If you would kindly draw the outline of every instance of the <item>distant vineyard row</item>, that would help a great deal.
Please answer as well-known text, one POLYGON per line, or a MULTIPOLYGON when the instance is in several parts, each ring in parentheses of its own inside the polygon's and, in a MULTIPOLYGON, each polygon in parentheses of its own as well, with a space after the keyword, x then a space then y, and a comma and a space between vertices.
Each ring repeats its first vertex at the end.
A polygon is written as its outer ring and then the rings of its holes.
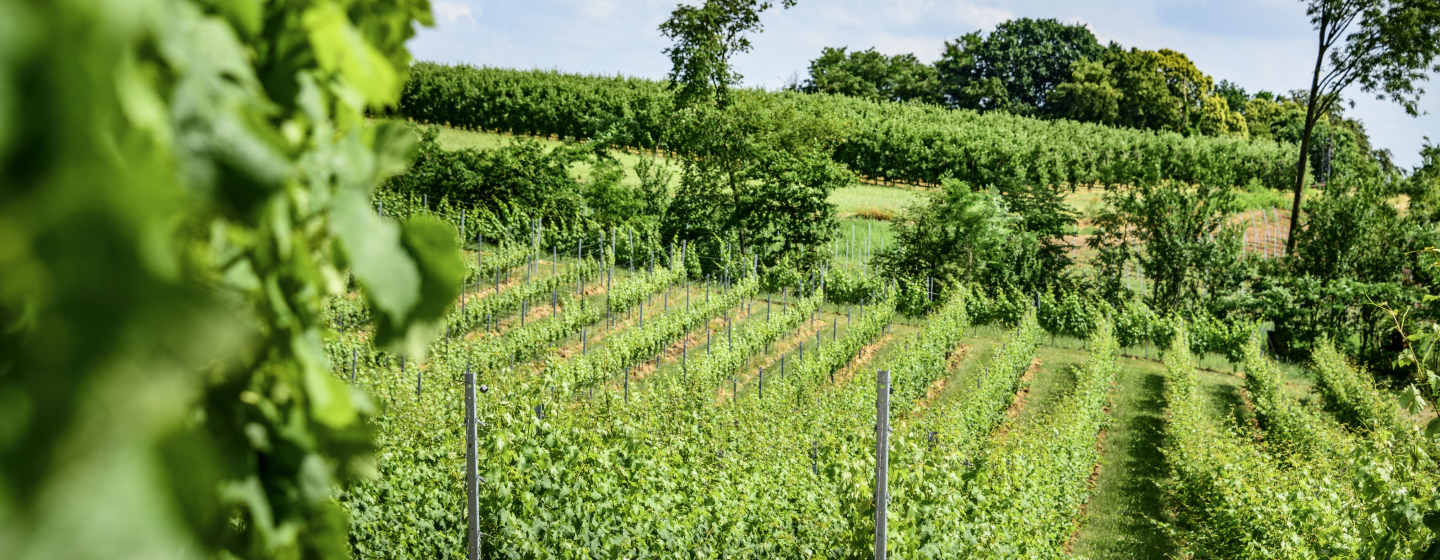
MULTIPOLYGON (((1175 133, 1113 128, 1094 124, 1039 119, 833 96, 746 90, 742 95, 768 95, 771 102, 839 121, 846 133, 833 157, 861 175, 908 183, 936 183, 946 177, 981 183, 1010 180, 1048 184, 1123 184, 1167 179, 1239 186, 1255 181, 1272 188, 1286 189, 1297 151, 1293 145, 1233 138, 1187 137, 1175 133)), ((642 79, 444 65, 424 62, 412 65, 399 107, 400 115, 419 121, 468 128, 576 138, 606 138, 617 144, 652 149, 663 146, 676 113, 665 82, 642 79)))

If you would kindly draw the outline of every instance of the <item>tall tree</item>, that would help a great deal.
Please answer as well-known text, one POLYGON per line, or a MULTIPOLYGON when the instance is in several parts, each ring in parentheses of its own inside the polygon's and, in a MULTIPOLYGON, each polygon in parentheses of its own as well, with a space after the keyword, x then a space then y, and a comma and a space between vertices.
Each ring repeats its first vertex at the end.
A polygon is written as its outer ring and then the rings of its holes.
POLYGON ((829 93, 878 100, 938 102, 939 79, 934 68, 921 62, 912 54, 888 56, 872 49, 848 52, 846 47, 835 48, 825 47, 820 57, 810 62, 809 78, 800 89, 809 93, 829 93))
MULTIPOLYGON (((897 243, 876 256, 877 265, 887 277, 916 278, 932 277, 944 285, 959 284, 968 281, 992 280, 996 275, 992 269, 1005 266, 1006 244, 1015 242, 1021 218, 1009 211, 1002 196, 995 190, 980 190, 963 181, 945 180, 942 188, 931 192, 922 201, 905 209, 902 218, 893 223, 897 243)), ((1034 241, 1027 236, 1018 241, 1034 241)))
POLYGON ((1318 34, 1316 59, 1306 103, 1306 113, 1294 183, 1288 252, 1294 252, 1311 139, 1316 123, 1338 102, 1343 89, 1358 83, 1363 91, 1400 104, 1409 115, 1419 116, 1418 101, 1425 91, 1418 84, 1428 79, 1427 72, 1440 72, 1440 3, 1433 0, 1307 0, 1307 13, 1318 34))
POLYGON ((1102 290, 1116 300, 1130 297, 1122 279, 1127 266, 1134 263, 1153 284, 1149 292, 1150 306, 1159 309, 1181 309, 1234 291, 1239 285, 1239 276, 1236 272, 1241 256, 1241 229, 1229 221, 1238 208, 1234 191, 1229 188, 1206 184, 1187 185, 1179 182, 1164 181, 1160 183, 1141 183, 1129 188, 1108 191, 1104 198, 1108 208, 1094 221, 1100 232, 1088 240, 1089 247, 1096 251, 1102 290))
POLYGON ((1181 120, 1180 131, 1193 133, 1203 109, 1206 97, 1210 96, 1214 85, 1213 79, 1199 70, 1187 56, 1182 53, 1168 49, 1162 49, 1157 52, 1159 59, 1159 69, 1172 95, 1180 104, 1181 120))
POLYGON ((1425 143, 1420 152, 1422 164, 1413 169, 1404 190, 1410 199, 1410 210, 1418 218, 1430 224, 1440 223, 1440 144, 1431 144, 1429 137, 1425 137, 1425 143))
POLYGON ((1242 111, 1251 98, 1243 87, 1236 83, 1226 80, 1222 80, 1215 85, 1214 94, 1225 99, 1229 107, 1234 110, 1242 111))
POLYGON ((1072 73, 1071 64, 1080 59, 1098 60, 1104 49, 1086 26, 1065 24, 1053 19, 1038 20, 1022 18, 1002 23, 984 39, 976 32, 946 43, 944 53, 936 65, 945 95, 953 106, 986 110, 997 108, 1028 114, 1048 114, 1047 97, 1058 85, 1069 80, 1072 73), (1004 98, 996 90, 997 85, 1003 87, 1004 98))
MULTIPOLYGON (((673 67, 668 77, 676 91, 677 105, 687 106, 703 100, 712 100, 721 105, 727 103, 729 90, 741 82, 742 76, 731 67, 730 61, 736 54, 749 52, 753 47, 748 34, 761 31, 760 14, 772 7, 772 3, 753 0, 707 0, 700 7, 678 5, 669 18, 658 27, 663 36, 674 41, 673 46, 664 50, 671 60, 673 67)), ((792 7, 797 0, 781 0, 784 7, 792 7)))
MULTIPOLYGON (((676 43, 666 51, 673 63, 671 77, 679 108, 672 131, 685 166, 679 189, 661 227, 664 236, 706 242, 719 238, 746 255, 756 254, 766 263, 815 261, 818 248, 835 227, 834 208, 828 201, 829 192, 850 182, 849 172, 828 157, 841 137, 838 120, 810 114, 787 98, 732 90, 741 77, 730 68, 730 57, 751 47, 747 34, 760 30, 759 15, 772 4, 747 0, 708 0, 702 7, 679 6, 659 29, 676 43)), ((793 6, 795 0, 784 0, 783 6, 793 6)))
POLYGON ((1162 56, 1159 52, 1133 49, 1126 51, 1115 48, 1106 53, 1106 63, 1111 67, 1118 89, 1125 95, 1125 102, 1119 106, 1119 125, 1135 128, 1153 130, 1184 130, 1181 102, 1174 94, 1166 81, 1162 63, 1162 56))
POLYGON ((1110 125, 1117 124, 1120 112, 1120 105, 1126 96, 1118 89, 1113 74, 1108 66, 1102 62, 1082 59, 1072 64, 1072 79, 1060 85, 1050 94, 1048 99, 1055 116, 1085 122, 1094 122, 1110 125))

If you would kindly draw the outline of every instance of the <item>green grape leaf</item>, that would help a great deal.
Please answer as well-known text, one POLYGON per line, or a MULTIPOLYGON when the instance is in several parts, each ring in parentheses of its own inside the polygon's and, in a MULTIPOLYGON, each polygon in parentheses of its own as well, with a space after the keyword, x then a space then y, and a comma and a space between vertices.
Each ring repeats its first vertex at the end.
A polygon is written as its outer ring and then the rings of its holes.
POLYGON ((1423 396, 1417 387, 1411 385, 1401 391, 1400 402, 1402 407, 1412 414, 1418 414, 1426 408, 1427 404, 1423 396))
POLYGON ((1440 418, 1435 418, 1428 423, 1425 429, 1425 436, 1433 438, 1438 434, 1440 434, 1440 418))
POLYGON ((421 298, 412 316, 418 320, 435 320, 441 318, 458 295, 460 284, 464 279, 466 271, 465 263, 460 257, 457 233, 449 224, 429 216, 419 216, 408 221, 403 228, 402 241, 406 249, 419 267, 422 275, 421 298))
POLYGON ((404 171, 409 168, 414 159, 418 137, 415 131, 399 121, 380 121, 373 127, 366 130, 367 141, 374 146, 376 177, 382 179, 404 171))
POLYGON ((349 386, 327 373, 329 367, 324 353, 323 344, 318 330, 312 328, 303 335, 295 337, 291 342, 292 351, 303 369, 303 380, 309 401, 311 415, 322 424, 334 429, 344 428, 355 422, 358 416, 349 386))

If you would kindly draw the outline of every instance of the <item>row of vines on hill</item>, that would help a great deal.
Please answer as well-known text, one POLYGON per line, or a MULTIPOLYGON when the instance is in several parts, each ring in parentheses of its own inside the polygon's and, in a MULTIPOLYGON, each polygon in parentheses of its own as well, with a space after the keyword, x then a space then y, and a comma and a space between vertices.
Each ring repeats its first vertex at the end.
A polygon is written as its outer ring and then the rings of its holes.
MULTIPOLYGON (((984 184, 1002 179, 1045 184, 1125 184, 1169 179, 1241 186, 1254 180, 1273 188, 1285 188, 1295 149, 1292 145, 1232 138, 1186 137, 1175 133, 1131 130, 1067 121, 1047 121, 998 113, 984 114, 930 106, 870 101, 850 97, 744 90, 740 95, 765 96, 765 102, 840 122, 847 132, 832 157, 861 175, 911 183, 936 183, 946 177, 984 184)), ((551 135, 652 149, 664 147, 675 119, 681 117, 664 82, 633 78, 578 75, 536 70, 527 71, 420 63, 413 65, 399 109, 402 116, 423 122, 532 135, 551 135)))
POLYGON ((1432 538, 1421 521, 1436 504, 1432 460, 1416 448, 1414 439, 1377 429, 1385 414, 1372 384, 1363 382, 1330 352, 1321 352, 1317 365, 1323 394, 1341 397, 1325 405, 1349 410, 1349 417, 1376 422, 1368 431, 1351 432, 1317 406, 1305 404, 1283 393, 1283 378, 1263 354, 1258 337, 1245 348, 1246 392, 1252 402, 1258 427, 1230 426, 1210 410, 1198 383, 1195 364, 1186 339, 1189 333, 1182 327, 1176 330, 1176 342, 1165 355, 1170 437, 1165 451, 1173 477, 1169 490, 1177 506, 1179 543, 1194 554, 1217 558, 1314 558, 1318 557, 1407 558, 1423 549, 1432 538))
MULTIPOLYGON (((482 529, 488 535, 486 549, 508 555, 725 554, 774 557, 847 556, 863 552, 874 529, 873 478, 875 369, 891 369, 898 426, 893 444, 891 550, 928 554, 1061 554, 1091 488, 1086 478, 1099 457, 1095 447, 1121 341, 1194 346, 1173 321, 1161 319, 1140 304, 1119 310, 1068 295, 985 297, 959 286, 931 306, 920 335, 887 343, 905 349, 883 363, 864 363, 862 349, 884 334, 897 313, 895 293, 878 284, 863 312, 822 338, 815 319, 826 296, 816 282, 772 312, 752 313, 759 279, 751 274, 696 301, 666 299, 619 330, 608 329, 588 354, 545 350, 607 319, 602 309, 620 313, 685 282, 679 258, 670 267, 642 268, 609 287, 612 306, 567 294, 553 317, 433 345, 430 360, 410 365, 364 346, 363 327, 348 330, 329 348, 333 363, 361 353, 358 382, 378 396, 387 410, 376 422, 382 449, 379 480, 362 484, 341 496, 354 521, 351 542, 358 556, 382 558, 397 547, 457 558, 464 519, 460 513, 460 372, 473 369, 489 391, 481 398, 482 529), (1076 372, 1077 385, 1044 424, 1000 437, 994 435, 1044 332, 1090 338, 1091 362, 1076 372), (950 353, 973 323, 1015 324, 1015 329, 962 391, 921 407, 932 382, 950 376, 950 353), (755 369, 757 359, 783 340, 809 340, 816 341, 802 352, 789 351, 790 369, 755 369), (661 368, 659 357, 723 316, 716 339, 661 368), (638 383, 630 368, 653 357, 658 369, 638 383), (538 358, 534 368, 516 369, 509 365, 538 358), (835 380, 850 363, 862 367, 835 380)), ((556 274, 501 289, 466 305, 490 310, 487 300, 520 301, 574 288, 585 276, 605 277, 615 258, 607 246, 597 261, 578 259, 556 274)), ((360 316, 343 297, 335 303, 335 317, 354 322, 360 316)), ((1225 341, 1254 331, 1253 326, 1220 326, 1225 341)))

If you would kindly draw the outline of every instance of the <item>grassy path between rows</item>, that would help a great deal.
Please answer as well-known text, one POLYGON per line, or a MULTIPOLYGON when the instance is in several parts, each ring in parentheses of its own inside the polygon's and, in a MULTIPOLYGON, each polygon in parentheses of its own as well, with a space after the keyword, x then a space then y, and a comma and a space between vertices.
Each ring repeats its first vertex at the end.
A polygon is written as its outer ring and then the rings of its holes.
MULTIPOLYGON (((1152 349, 1150 359, 1139 357, 1121 357, 1119 375, 1110 411, 1111 423, 1104 435, 1101 472, 1073 549, 1075 555, 1095 559, 1166 558, 1178 553, 1160 522, 1173 522, 1162 486, 1169 476, 1162 449, 1166 435, 1164 408, 1165 368, 1152 349)), ((1208 395, 1212 413, 1243 432, 1251 425, 1252 414, 1241 397, 1244 379, 1222 360, 1209 355, 1196 375, 1208 395)), ((1300 368, 1285 366, 1286 392, 1299 399, 1309 399, 1312 382, 1300 368)), ((1076 360, 1083 359, 1084 352, 1061 340, 1058 347, 1042 347, 1041 354, 1069 351, 1077 353, 1076 360)), ((1036 386, 1060 383, 1037 379, 1036 386)), ((1143 350, 1131 349, 1131 354, 1143 355, 1143 350)))
POLYGON ((1098 559, 1167 558, 1175 551, 1157 521, 1169 521, 1161 484, 1166 477, 1166 467, 1161 448, 1165 436, 1164 403, 1164 366, 1158 362, 1121 356, 1119 373, 1110 411, 1111 423, 1104 434, 1101 473, 1074 548, 1075 555, 1098 559))

